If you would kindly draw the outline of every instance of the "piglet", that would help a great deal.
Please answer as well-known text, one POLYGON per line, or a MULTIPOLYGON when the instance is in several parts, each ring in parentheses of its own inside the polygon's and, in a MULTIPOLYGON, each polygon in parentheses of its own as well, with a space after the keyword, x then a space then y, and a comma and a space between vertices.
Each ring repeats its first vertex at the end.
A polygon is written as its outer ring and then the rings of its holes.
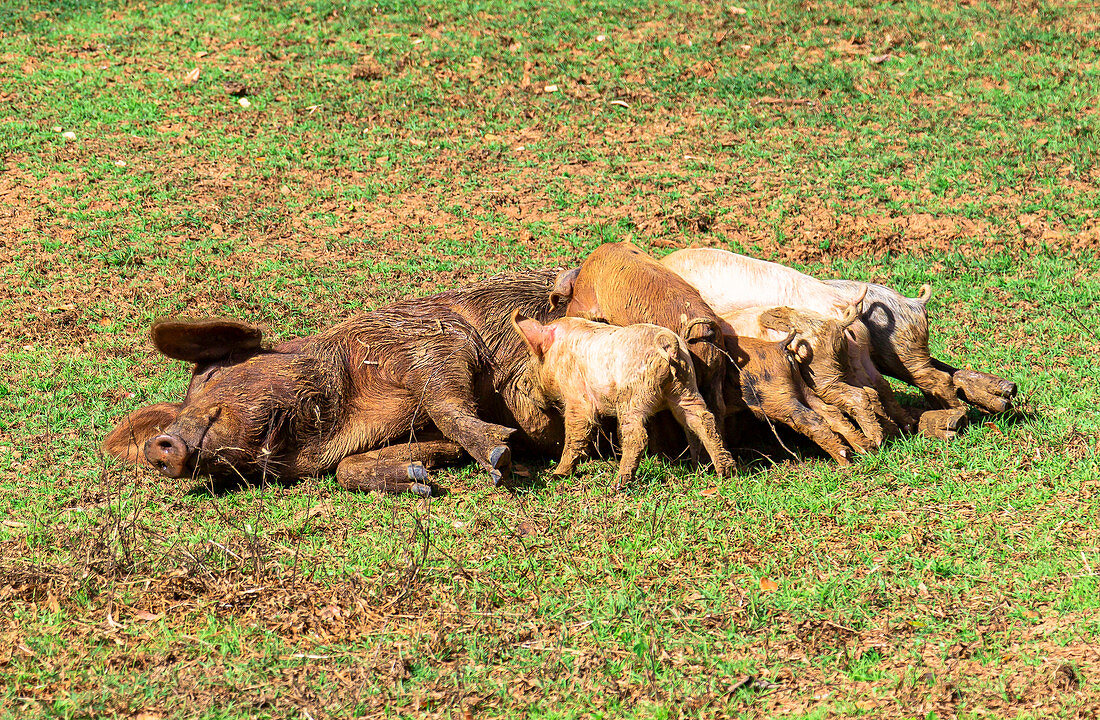
POLYGON ((733 462, 719 435, 716 421, 699 392, 691 356, 684 340, 670 330, 655 325, 641 324, 617 327, 577 318, 562 318, 545 325, 516 311, 512 323, 527 345, 531 358, 530 369, 533 391, 543 396, 536 401, 564 406, 566 444, 554 475, 570 475, 587 449, 590 436, 600 416, 617 416, 622 449, 618 478, 619 488, 632 480, 647 442, 646 420, 667 407, 687 433, 695 455, 701 439, 719 476, 725 476, 733 462))
POLYGON ((840 320, 812 311, 787 307, 767 308, 750 308, 725 317, 739 337, 747 336, 771 340, 783 339, 784 334, 796 333, 791 345, 798 358, 798 368, 807 387, 806 400, 852 447, 865 453, 882 445, 886 433, 896 433, 897 428, 882 405, 875 387, 860 371, 860 366, 852 364, 845 333, 860 315, 858 305, 851 305, 840 320), (859 426, 858 432, 844 417, 845 413, 855 420, 859 426))

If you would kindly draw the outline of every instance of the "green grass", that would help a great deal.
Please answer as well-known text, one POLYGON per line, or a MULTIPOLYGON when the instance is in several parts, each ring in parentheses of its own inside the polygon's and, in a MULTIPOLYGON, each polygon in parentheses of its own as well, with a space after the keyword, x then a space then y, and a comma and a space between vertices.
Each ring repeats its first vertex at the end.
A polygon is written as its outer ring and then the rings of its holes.
POLYGON ((744 3, 571 3, 15 2, 0 9, 0 444, 0 714, 16 717, 338 717, 347 715, 594 717, 1075 717, 1098 701, 1098 386, 1094 360, 1100 333, 1097 11, 1086 4, 744 3), (446 496, 426 502, 341 492, 332 478, 218 494, 101 459, 97 445, 117 417, 143 404, 182 396, 188 369, 152 354, 146 329, 157 316, 227 315, 262 324, 274 338, 300 335, 395 299, 458 286, 503 270, 573 264, 601 242, 630 238, 658 255, 693 243, 746 251, 823 276, 880 281, 910 293, 931 281, 934 355, 1017 380, 1020 412, 974 422, 955 442, 901 438, 847 470, 817 459, 765 461, 751 451, 733 479, 647 458, 631 493, 609 494, 614 463, 598 459, 564 482, 532 458, 530 485, 505 493, 468 467, 440 474, 446 496))

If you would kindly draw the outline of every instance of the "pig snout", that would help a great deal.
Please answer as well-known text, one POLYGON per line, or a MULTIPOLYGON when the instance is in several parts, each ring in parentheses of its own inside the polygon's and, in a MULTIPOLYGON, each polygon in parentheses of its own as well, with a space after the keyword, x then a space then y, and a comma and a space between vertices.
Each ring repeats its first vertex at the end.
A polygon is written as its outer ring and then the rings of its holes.
POLYGON ((166 433, 151 438, 145 443, 144 451, 147 459, 162 475, 172 478, 182 477, 189 469, 189 461, 194 453, 183 439, 176 435, 166 433))

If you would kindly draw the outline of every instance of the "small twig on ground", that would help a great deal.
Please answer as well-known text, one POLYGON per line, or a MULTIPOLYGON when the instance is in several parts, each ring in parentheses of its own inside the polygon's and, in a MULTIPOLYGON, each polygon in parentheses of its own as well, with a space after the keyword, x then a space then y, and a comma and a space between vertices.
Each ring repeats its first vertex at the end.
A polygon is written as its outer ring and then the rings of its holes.
POLYGON ((1057 302, 1051 301, 1051 304, 1061 310, 1072 320, 1078 325, 1094 339, 1100 341, 1100 333, 1090 328, 1069 308, 1057 302))

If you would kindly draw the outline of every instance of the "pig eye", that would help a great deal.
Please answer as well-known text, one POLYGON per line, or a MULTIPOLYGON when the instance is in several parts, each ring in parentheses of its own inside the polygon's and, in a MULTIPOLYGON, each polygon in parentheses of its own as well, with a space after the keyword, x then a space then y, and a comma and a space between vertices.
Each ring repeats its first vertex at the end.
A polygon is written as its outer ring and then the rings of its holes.
POLYGON ((197 378, 200 384, 205 384, 210 381, 210 380, 217 371, 218 368, 212 367, 204 373, 197 378))

